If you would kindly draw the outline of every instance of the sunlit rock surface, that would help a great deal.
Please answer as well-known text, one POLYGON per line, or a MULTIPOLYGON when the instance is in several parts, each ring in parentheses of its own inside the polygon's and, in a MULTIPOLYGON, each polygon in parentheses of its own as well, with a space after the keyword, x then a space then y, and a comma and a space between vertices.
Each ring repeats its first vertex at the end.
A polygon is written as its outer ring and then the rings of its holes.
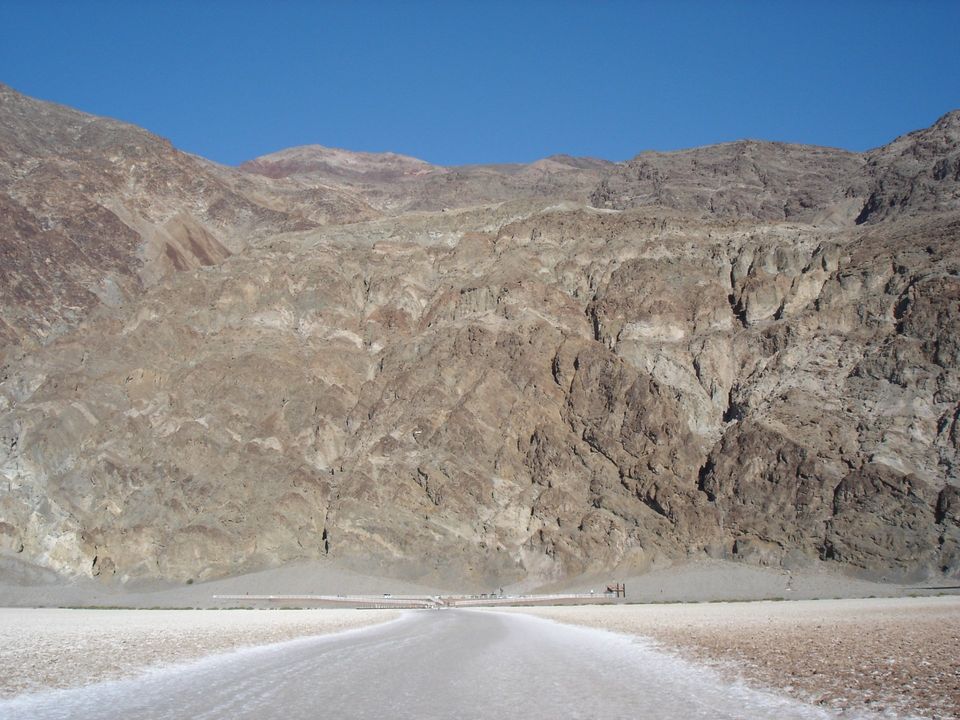
POLYGON ((184 583, 313 557, 404 578, 480 584, 552 581, 578 574, 707 556, 788 568, 822 561, 889 580, 930 578, 959 572, 960 277, 957 113, 868 154, 751 141, 675 153, 643 154, 623 165, 559 156, 528 165, 440 168, 411 158, 297 147, 230 170, 180 152, 143 130, 30 99, 0 88, 0 553, 68 575, 93 575, 110 582, 157 578, 184 583))

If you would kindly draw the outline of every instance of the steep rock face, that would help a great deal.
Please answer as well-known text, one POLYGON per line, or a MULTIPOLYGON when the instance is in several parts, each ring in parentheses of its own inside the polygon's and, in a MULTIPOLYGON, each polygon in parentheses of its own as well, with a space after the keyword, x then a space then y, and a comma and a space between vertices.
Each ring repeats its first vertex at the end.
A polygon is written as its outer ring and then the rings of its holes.
MULTIPOLYGON (((457 244, 348 244, 337 228, 295 236, 206 270, 187 271, 145 294, 134 315, 118 307, 9 373, 4 424, 5 472, 19 488, 4 500, 11 545, 53 567, 123 577, 202 578, 296 558, 323 557, 362 568, 480 583, 549 579, 621 565, 636 567, 697 552, 773 565, 826 559, 893 578, 957 569, 948 481, 956 483, 955 396, 944 394, 954 372, 923 353, 897 361, 913 373, 895 395, 887 385, 897 370, 866 370, 928 310, 896 311, 901 290, 880 258, 912 256, 906 237, 951 237, 955 226, 938 224, 897 237, 867 235, 826 252, 819 232, 748 229, 644 214, 607 215, 586 209, 535 214, 492 233, 464 234, 457 244), (827 273, 815 297, 792 303, 778 318, 746 323, 734 310, 778 245, 786 274, 827 273), (762 259, 738 275, 733 271, 744 255, 762 259), (863 487, 863 472, 893 479, 863 487), (932 436, 916 431, 933 417, 932 436), (893 490, 908 477, 912 494, 893 490)), ((909 272, 922 276, 954 260, 922 250, 909 272)))
MULTIPOLYGON (((863 206, 856 182, 836 179, 863 163, 839 153, 809 179, 799 147, 738 153, 728 147, 716 156, 727 176, 686 159, 683 201, 606 210, 533 193, 491 205, 363 218, 373 184, 406 203, 431 202, 424 186, 393 179, 341 181, 328 192, 311 172, 273 178, 216 169, 206 179, 224 192, 200 208, 159 185, 136 205, 149 226, 125 213, 111 227, 99 200, 127 182, 121 169, 103 191, 51 184, 48 195, 5 174, 2 214, 4 321, 18 339, 39 316, 37 293, 56 298, 61 327, 43 342, 7 351, 0 368, 0 551, 56 570, 114 581, 204 579, 303 558, 321 558, 370 571, 484 587, 511 582, 533 584, 585 572, 642 568, 704 554, 773 566, 823 562, 893 580, 960 573, 960 377, 958 372, 960 216, 946 208, 857 225, 829 208, 863 206), (107 271, 130 284, 68 315, 64 308, 107 271), (144 228, 161 234, 169 267, 144 281, 144 228), (807 193, 809 214, 761 222, 756 215, 807 193), (316 197, 344 199, 347 223, 328 215, 316 197), (711 187, 733 203, 705 213, 700 196, 711 187), (767 178, 759 200, 739 177, 767 178), (83 256, 71 261, 71 238, 83 238, 83 256), (248 192, 265 211, 245 216, 248 192), (58 222, 45 228, 40 207, 58 222)), ((173 153, 151 155, 149 177, 175 177, 197 159, 173 153)), ((598 170, 591 162, 551 159, 578 172, 598 170)), ((412 183, 458 173, 428 170, 412 183)), ((807 168, 816 167, 825 151, 811 148, 807 168)))
POLYGON ((892 573, 912 579, 927 577, 934 570, 943 554, 937 543, 942 530, 934 524, 937 497, 926 484, 900 474, 884 465, 867 465, 846 476, 836 488, 834 496, 834 514, 828 523, 825 547, 826 555, 832 559, 868 567, 875 565, 878 558, 886 558, 892 573))

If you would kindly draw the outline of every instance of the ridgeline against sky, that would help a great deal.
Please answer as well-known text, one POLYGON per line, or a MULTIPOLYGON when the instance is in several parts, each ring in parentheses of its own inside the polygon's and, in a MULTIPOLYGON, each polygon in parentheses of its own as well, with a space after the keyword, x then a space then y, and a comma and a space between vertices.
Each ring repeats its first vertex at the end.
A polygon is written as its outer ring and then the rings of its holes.
POLYGON ((230 165, 285 147, 314 143, 357 150, 402 152, 441 164, 530 160, 558 152, 623 160, 644 149, 676 149, 748 137, 864 150, 912 128, 923 127, 960 103, 960 62, 955 33, 960 24, 960 4, 953 2, 740 3, 540 2, 281 3, 3 2, 0 29, 0 80, 25 93, 136 123, 170 139, 176 146, 230 165))

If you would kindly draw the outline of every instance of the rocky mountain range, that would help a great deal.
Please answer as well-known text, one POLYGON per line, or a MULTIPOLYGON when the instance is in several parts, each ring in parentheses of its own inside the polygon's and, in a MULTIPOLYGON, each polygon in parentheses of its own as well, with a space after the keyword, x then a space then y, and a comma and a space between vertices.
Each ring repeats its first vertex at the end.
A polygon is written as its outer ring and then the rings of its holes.
POLYGON ((642 569, 706 556, 785 568, 821 565, 890 581, 959 576, 960 568, 960 111, 868 153, 751 140, 672 153, 642 153, 625 164, 557 155, 528 165, 441 167, 401 155, 356 153, 313 146, 284 150, 230 169, 185 153, 142 129, 28 98, 0 85, 0 552, 9 560, 118 584, 154 579, 183 583, 310 559, 407 579, 475 586, 543 583, 586 573, 642 569))

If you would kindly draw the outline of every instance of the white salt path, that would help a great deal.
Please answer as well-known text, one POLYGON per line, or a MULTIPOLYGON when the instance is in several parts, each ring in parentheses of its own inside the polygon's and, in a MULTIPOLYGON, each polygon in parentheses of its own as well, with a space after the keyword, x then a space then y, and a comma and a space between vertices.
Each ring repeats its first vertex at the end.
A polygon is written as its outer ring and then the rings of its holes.
POLYGON ((23 696, 0 702, 0 717, 5 720, 186 719, 282 718, 286 720, 359 719, 521 718, 525 720, 591 718, 681 720, 736 718, 788 720, 792 718, 832 718, 825 710, 721 680, 713 672, 658 651, 644 641, 602 631, 561 625, 527 616, 484 611, 411 611, 395 622, 332 636, 309 638, 210 657, 197 662, 156 670, 136 678, 23 696))

